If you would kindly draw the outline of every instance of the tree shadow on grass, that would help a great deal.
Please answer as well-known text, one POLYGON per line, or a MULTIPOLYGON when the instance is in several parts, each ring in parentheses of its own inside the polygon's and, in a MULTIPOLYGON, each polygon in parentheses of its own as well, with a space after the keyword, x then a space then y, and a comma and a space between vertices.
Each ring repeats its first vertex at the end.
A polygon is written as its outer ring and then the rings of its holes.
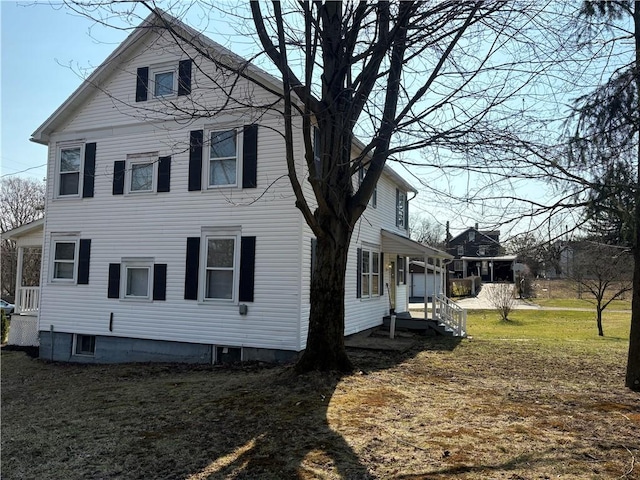
MULTIPOLYGON (((3 470, 9 479, 14 472, 16 478, 90 478, 189 479, 245 479, 328 478, 365 479, 374 478, 345 438, 330 426, 327 414, 333 396, 342 379, 342 375, 313 373, 296 377, 291 367, 244 366, 228 368, 176 365, 68 365, 25 360, 38 363, 29 367, 31 377, 27 385, 19 376, 3 378, 3 420, 3 431, 11 441, 3 442, 3 470), (29 408, 20 410, 20 405, 30 401, 29 408), (11 393, 5 398, 5 384, 11 393)), ((391 368, 415 356, 425 345, 400 352, 362 351, 352 355, 359 375, 391 368)), ((456 341, 435 339, 427 344, 434 350, 450 351, 457 345, 456 341)))

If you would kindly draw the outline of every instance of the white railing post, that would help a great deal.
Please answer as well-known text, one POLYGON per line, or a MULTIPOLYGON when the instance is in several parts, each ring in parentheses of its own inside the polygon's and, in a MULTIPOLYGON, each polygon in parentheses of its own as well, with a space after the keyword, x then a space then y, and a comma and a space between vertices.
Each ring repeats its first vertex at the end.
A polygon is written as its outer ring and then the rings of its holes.
POLYGON ((39 304, 39 294, 40 290, 39 287, 20 287, 17 297, 18 301, 16 307, 17 312, 22 314, 27 313, 33 313, 38 312, 39 304))

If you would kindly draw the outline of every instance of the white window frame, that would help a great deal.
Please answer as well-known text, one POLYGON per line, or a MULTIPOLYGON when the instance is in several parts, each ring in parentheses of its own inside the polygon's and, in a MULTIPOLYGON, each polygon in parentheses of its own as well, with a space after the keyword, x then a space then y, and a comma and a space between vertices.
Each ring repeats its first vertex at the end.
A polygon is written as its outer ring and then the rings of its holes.
POLYGON ((151 98, 160 99, 167 99, 177 97, 178 87, 178 61, 169 63, 151 66, 149 70, 149 93, 151 98), (156 76, 160 74, 164 74, 167 73, 172 73, 173 77, 173 82, 171 94, 161 95, 156 95, 156 76))
POLYGON ((478 254, 482 256, 485 256, 486 254, 486 245, 480 245, 478 248, 478 254))
POLYGON ((379 249, 374 247, 363 246, 361 250, 361 264, 360 268, 361 272, 360 292, 360 299, 367 299, 378 298, 382 296, 383 292, 380 292, 380 275, 383 275, 383 267, 381 264, 381 257, 379 249), (374 255, 378 259, 377 264, 378 268, 377 273, 374 269, 374 255), (368 270, 365 273, 365 254, 369 255, 367 264, 368 270), (373 294, 373 285, 376 285, 378 292, 373 294), (367 294, 364 293, 365 283, 368 290, 367 294))
POLYGON ((159 154, 156 152, 153 153, 137 154, 127 156, 125 179, 125 189, 127 194, 134 195, 143 195, 157 192, 158 165, 159 161, 159 154), (150 190, 132 190, 133 172, 133 166, 142 164, 151 164, 152 172, 152 185, 150 190))
POLYGON ((145 302, 152 301, 153 283, 153 277, 154 259, 152 258, 141 257, 137 258, 125 258, 121 259, 120 292, 120 296, 121 300, 130 301, 143 301, 145 302), (127 295, 128 275, 128 269, 147 269, 147 294, 143 296, 137 295, 127 295))
POLYGON ((77 334, 73 334, 73 356, 95 357, 95 352, 97 340, 96 335, 77 334), (93 352, 78 352, 79 341, 79 337, 93 337, 93 352))
POLYGON ((463 270, 463 261, 458 259, 457 259, 453 261, 454 272, 462 272, 463 270))
POLYGON ((84 156, 85 146, 84 142, 75 142, 71 143, 62 143, 57 146, 56 155, 56 172, 55 193, 54 198, 59 199, 80 198, 82 194, 84 170, 84 156), (61 172, 62 162, 62 150, 73 150, 78 148, 80 151, 80 163, 78 171, 78 189, 77 193, 71 194, 61 194, 60 190, 62 183, 61 179, 63 175, 76 172, 61 172))
POLYGON ((77 281, 78 258, 79 254, 79 236, 75 235, 52 235, 51 241, 50 260, 50 269, 49 282, 57 284, 64 284, 75 285, 77 281), (62 260, 57 261, 55 257, 56 253, 56 243, 65 243, 74 244, 74 257, 73 262, 62 260), (73 263, 73 274, 72 278, 55 278, 55 266, 57 262, 68 263, 73 263))
POLYGON ((224 229, 214 228, 203 228, 201 238, 199 280, 199 298, 202 303, 220 303, 238 305, 240 257, 241 232, 239 228, 224 229), (222 240, 229 239, 234 241, 234 248, 233 263, 232 294, 230 299, 220 298, 207 298, 207 265, 208 239, 220 239, 222 240))
POLYGON ((457 255, 464 255, 464 246, 462 245, 458 245, 457 248, 457 255))
POLYGON ((236 188, 241 185, 242 168, 243 128, 235 126, 229 126, 224 125, 208 128, 206 131, 207 136, 205 142, 203 160, 205 163, 205 168, 203 168, 203 183, 207 189, 236 188), (235 132, 236 146, 236 153, 235 157, 236 169, 236 174, 235 183, 225 184, 211 184, 211 162, 214 161, 228 160, 234 157, 222 157, 214 159, 211 158, 211 135, 214 133, 222 133, 231 131, 235 132))

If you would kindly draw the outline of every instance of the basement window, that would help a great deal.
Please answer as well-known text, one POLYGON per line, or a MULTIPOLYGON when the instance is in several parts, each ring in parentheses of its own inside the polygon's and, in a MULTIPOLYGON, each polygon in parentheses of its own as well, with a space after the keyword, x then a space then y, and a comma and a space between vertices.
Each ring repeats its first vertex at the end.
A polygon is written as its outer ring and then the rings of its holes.
POLYGON ((86 335, 74 334, 74 346, 73 350, 75 355, 88 356, 95 356, 95 343, 96 339, 94 335, 86 335))

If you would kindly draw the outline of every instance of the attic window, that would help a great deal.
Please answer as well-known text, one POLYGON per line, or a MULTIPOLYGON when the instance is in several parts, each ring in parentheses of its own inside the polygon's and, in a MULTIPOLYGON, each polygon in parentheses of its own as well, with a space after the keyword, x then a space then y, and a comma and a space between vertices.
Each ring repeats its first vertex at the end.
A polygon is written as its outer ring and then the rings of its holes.
POLYGON ((169 70, 154 72, 154 97, 165 97, 169 96, 174 95, 176 91, 175 81, 176 77, 175 72, 172 68, 171 70, 169 70))
POLYGON ((468 237, 471 242, 475 241, 475 233, 477 233, 473 230, 470 230, 468 233, 468 237))

